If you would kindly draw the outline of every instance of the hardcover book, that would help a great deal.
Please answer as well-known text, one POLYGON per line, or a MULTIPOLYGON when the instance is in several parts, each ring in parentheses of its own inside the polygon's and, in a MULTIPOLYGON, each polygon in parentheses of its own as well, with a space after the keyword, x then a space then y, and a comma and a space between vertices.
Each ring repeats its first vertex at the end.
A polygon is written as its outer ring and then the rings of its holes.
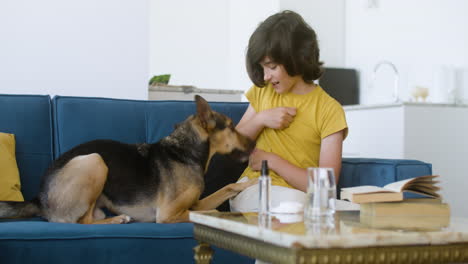
POLYGON ((421 216, 404 216, 392 217, 380 216, 378 217, 366 215, 362 215, 360 218, 360 223, 365 227, 376 229, 404 230, 407 231, 438 231, 449 226, 450 224, 450 216, 437 216, 433 217, 421 216))
POLYGON ((450 215, 450 209, 448 204, 443 202, 439 199, 435 199, 431 198, 427 199, 423 198, 417 198, 415 199, 406 199, 400 202, 382 202, 364 203, 360 205, 360 215, 366 215, 379 217, 394 216, 414 216, 441 217, 450 215))

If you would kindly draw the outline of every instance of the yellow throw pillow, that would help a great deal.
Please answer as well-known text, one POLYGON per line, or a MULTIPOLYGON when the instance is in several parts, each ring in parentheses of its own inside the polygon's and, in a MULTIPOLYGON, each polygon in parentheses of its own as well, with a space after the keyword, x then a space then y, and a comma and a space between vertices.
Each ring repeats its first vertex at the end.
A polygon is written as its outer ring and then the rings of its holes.
POLYGON ((15 155, 15 138, 13 134, 1 133, 0 131, 0 201, 25 201, 21 192, 20 178, 15 155))

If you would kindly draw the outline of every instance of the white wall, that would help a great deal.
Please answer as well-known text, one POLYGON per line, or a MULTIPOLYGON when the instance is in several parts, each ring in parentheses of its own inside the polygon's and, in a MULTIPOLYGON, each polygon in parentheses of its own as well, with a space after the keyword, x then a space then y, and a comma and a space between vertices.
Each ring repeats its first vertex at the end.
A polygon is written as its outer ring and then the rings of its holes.
POLYGON ((345 7, 344 0, 323 0, 315 1, 293 0, 281 0, 280 8, 283 10, 288 9, 297 12, 302 15, 305 20, 316 32, 319 43, 320 53, 320 57, 326 67, 345 67, 345 41, 344 43, 345 35, 345 7))
POLYGON ((381 60, 389 60, 396 65, 400 73, 400 89, 404 100, 409 100, 410 91, 417 85, 426 87, 430 89, 429 100, 435 102, 449 102, 451 98, 446 92, 451 81, 449 77, 442 72, 447 69, 461 73, 456 81, 461 94, 468 95, 464 90, 468 89, 468 75, 466 71, 468 67, 468 35, 466 31, 468 24, 468 17, 465 12, 468 8, 468 1, 458 0, 415 0, 411 1, 397 0, 382 0, 376 1, 361 0, 346 2, 346 25, 345 48, 346 66, 357 68, 361 73, 361 102, 365 104, 369 103, 390 102, 392 92, 392 73, 389 67, 383 67, 378 72, 374 89, 369 89, 369 81, 371 77, 374 65, 381 60), (372 8, 368 6, 369 2, 374 2, 378 5, 372 8), (466 80, 462 84, 462 75, 466 80))
POLYGON ((228 76, 227 65, 228 55, 227 51, 228 43, 228 2, 215 0, 192 1, 188 0, 175 0, 171 1, 159 0, 153 0, 150 5, 151 22, 150 27, 150 75, 171 74, 170 84, 183 85, 194 85, 200 88, 214 88, 227 83, 228 76))
POLYGON ((245 51, 250 36, 260 21, 279 10, 279 0, 262 0, 258 1, 240 0, 230 0, 226 1, 210 0, 197 1, 185 0, 175 0, 171 1, 159 0, 152 0, 151 4, 150 43, 150 76, 171 73, 170 85, 193 85, 199 88, 243 90, 250 88, 251 84, 245 69, 245 51))
POLYGON ((0 2, 0 93, 36 94, 96 96, 143 99, 147 99, 148 53, 148 5, 147 0, 134 1, 130 0, 88 0, 72 1, 50 0, 9 0, 0 2))

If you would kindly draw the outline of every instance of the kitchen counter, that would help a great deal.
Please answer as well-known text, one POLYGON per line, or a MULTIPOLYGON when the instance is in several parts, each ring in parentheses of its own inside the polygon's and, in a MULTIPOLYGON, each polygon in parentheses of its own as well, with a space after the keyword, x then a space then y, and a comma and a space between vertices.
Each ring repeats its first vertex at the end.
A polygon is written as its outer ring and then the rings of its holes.
POLYGON ((423 102, 399 102, 397 103, 373 104, 363 105, 349 105, 343 106, 344 110, 347 111, 369 109, 390 108, 406 106, 427 107, 468 107, 468 104, 461 104, 445 103, 423 102))

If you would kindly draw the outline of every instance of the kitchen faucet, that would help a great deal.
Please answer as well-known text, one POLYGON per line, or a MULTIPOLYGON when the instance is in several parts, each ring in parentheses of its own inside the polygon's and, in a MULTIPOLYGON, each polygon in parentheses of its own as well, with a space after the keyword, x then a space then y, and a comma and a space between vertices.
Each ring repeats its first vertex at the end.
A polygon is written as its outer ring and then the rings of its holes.
POLYGON ((373 72, 372 82, 374 83, 376 78, 376 74, 381 65, 388 65, 393 69, 394 75, 394 89, 393 93, 394 101, 395 103, 399 102, 398 85, 399 79, 399 75, 398 71, 396 67, 393 63, 389 61, 388 61, 385 60, 381 61, 375 65, 373 72))

